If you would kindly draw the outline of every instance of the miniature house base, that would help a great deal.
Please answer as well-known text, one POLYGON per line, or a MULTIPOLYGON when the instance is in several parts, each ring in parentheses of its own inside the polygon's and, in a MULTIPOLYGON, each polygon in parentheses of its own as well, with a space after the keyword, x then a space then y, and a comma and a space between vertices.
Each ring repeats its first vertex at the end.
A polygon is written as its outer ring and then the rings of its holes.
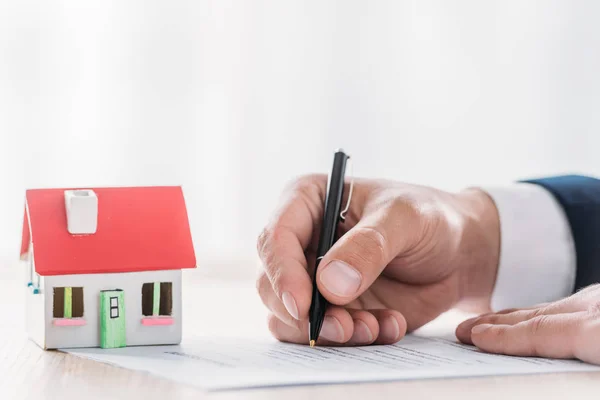
POLYGON ((69 189, 40 189, 27 191, 21 257, 26 274, 26 321, 28 334, 32 340, 44 349, 95 347, 110 348, 144 345, 169 345, 181 343, 182 333, 182 268, 196 268, 196 263, 183 194, 180 187, 143 187, 139 188, 112 188, 77 190, 69 189))
POLYGON ((181 279, 182 271, 158 271, 129 273, 82 275, 71 275, 40 277, 39 294, 33 294, 32 289, 28 287, 27 304, 27 330, 31 339, 43 349, 101 347, 100 293, 104 290, 119 289, 123 291, 124 300, 123 304, 124 314, 114 318, 115 322, 123 320, 125 331, 125 342, 127 346, 144 345, 158 345, 179 344, 181 340, 181 279), (151 282, 172 282, 172 310, 170 316, 144 316, 142 312, 142 285, 151 282), (53 318, 54 287, 83 287, 84 315, 80 318, 53 318))

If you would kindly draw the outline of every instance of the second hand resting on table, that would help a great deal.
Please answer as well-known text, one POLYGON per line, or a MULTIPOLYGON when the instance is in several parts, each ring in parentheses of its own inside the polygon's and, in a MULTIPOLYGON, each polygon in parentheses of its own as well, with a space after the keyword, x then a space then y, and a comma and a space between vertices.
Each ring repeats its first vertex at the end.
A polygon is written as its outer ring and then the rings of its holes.
MULTIPOLYGON (((353 199, 338 241, 320 263, 317 280, 320 291, 331 303, 324 320, 319 345, 359 345, 396 343, 409 331, 417 329, 451 308, 461 308, 472 312, 485 313, 490 312, 490 300, 495 283, 500 251, 500 232, 498 212, 493 201, 485 192, 475 189, 453 194, 431 188, 388 181, 356 179, 353 199)), ((256 283, 261 299, 271 312, 268 323, 270 331, 278 340, 305 344, 308 340, 308 311, 310 306, 312 286, 311 280, 327 182, 326 175, 312 175, 298 179, 285 190, 280 206, 258 240, 258 250, 264 267, 256 283)), ((508 354, 571 358, 600 363, 600 352, 594 344, 600 330, 600 287, 594 286, 561 301, 524 310, 507 310, 466 321, 457 328, 457 338, 466 343, 472 343, 486 351, 508 354)))

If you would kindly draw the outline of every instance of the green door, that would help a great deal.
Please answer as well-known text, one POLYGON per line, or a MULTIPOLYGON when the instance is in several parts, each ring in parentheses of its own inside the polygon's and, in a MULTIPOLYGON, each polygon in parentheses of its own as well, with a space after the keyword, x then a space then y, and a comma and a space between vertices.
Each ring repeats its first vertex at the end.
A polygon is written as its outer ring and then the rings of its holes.
POLYGON ((114 290, 105 290, 100 292, 100 348, 117 348, 126 346, 126 333, 125 316, 124 293, 121 289, 114 290))

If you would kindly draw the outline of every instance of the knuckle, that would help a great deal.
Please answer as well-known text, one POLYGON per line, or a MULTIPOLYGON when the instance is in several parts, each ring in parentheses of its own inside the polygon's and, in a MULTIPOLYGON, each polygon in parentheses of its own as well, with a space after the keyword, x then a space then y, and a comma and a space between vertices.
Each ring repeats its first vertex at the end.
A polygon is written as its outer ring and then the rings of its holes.
POLYGON ((425 199, 421 196, 415 196, 410 194, 406 194, 401 197, 397 198, 395 204, 396 209, 416 217, 425 217, 428 219, 431 217, 440 215, 441 211, 436 202, 425 199))
POLYGON ((292 190, 293 195, 303 200, 304 203, 309 204, 314 203, 315 199, 324 199, 325 194, 324 194, 322 182, 323 180, 323 176, 314 174, 315 175, 306 175, 298 179, 294 185, 292 190))
POLYGON ((275 247, 276 239, 277 234, 276 231, 270 231, 269 235, 269 239, 267 239, 263 245, 260 255, 264 272, 273 280, 280 270, 279 266, 280 255, 275 247))
POLYGON ((549 310, 547 306, 543 306, 545 307, 540 307, 529 312, 531 313, 528 315, 529 319, 533 319, 542 317, 542 316, 546 315, 550 312, 551 314, 551 310, 549 310))
POLYGON ((531 319, 530 330, 530 334, 534 337, 539 336, 540 332, 547 328, 547 327, 549 320, 549 316, 547 315, 539 315, 531 319))
POLYGON ((282 270, 278 268, 273 268, 270 273, 268 279, 269 277, 270 284, 275 293, 279 295, 282 293, 282 287, 285 286, 283 282, 284 278, 284 275, 282 270))
POLYGON ((283 224, 275 224, 270 230, 270 235, 269 233, 268 239, 265 243, 267 247, 271 247, 280 242, 280 241, 285 234, 286 230, 282 225, 283 224))
POLYGON ((276 252, 272 251, 265 251, 262 256, 263 266, 263 267, 265 271, 269 276, 273 274, 273 272, 277 270, 277 262, 276 258, 277 258, 276 252))
POLYGON ((394 200, 393 206, 394 212, 403 215, 406 220, 410 221, 415 231, 419 232, 422 237, 428 237, 448 226, 443 222, 446 221, 444 212, 436 202, 425 200, 423 198, 413 197, 409 195, 405 195, 394 200))
POLYGON ((285 191, 289 192, 298 193, 302 195, 312 195, 319 190, 320 182, 322 182, 325 177, 323 174, 306 174, 308 175, 303 175, 292 180, 286 185, 286 189, 285 191))
POLYGON ((314 186, 315 182, 317 182, 323 179, 325 175, 316 173, 312 173, 314 174, 308 174, 302 175, 298 177, 292 181, 294 185, 301 186, 314 186))
POLYGON ((419 213, 420 207, 418 201, 410 196, 406 195, 395 197, 391 201, 391 207, 396 213, 400 213, 404 215, 417 217, 419 213))
POLYGON ((531 322, 529 330, 530 336, 529 340, 528 340, 529 354, 533 356, 543 355, 544 351, 544 341, 539 338, 542 332, 548 328, 550 317, 547 315, 539 315, 531 319, 531 322))
POLYGON ((285 230, 282 226, 274 225, 276 226, 265 228, 261 233, 257 241, 257 248, 261 259, 265 265, 265 268, 270 268, 276 260, 278 253, 277 245, 285 234, 285 230))
POLYGON ((500 322, 501 316, 502 315, 494 314, 489 314, 491 315, 483 316, 481 319, 480 323, 498 324, 500 322))
POLYGON ((271 233, 271 230, 267 227, 265 227, 260 233, 257 239, 257 249, 258 252, 261 257, 264 252, 264 249, 268 241, 271 233))
POLYGON ((300 190, 298 191, 309 189, 314 186, 314 183, 316 179, 317 174, 306 174, 308 175, 303 175, 293 180, 292 181, 291 186, 296 190, 300 190))

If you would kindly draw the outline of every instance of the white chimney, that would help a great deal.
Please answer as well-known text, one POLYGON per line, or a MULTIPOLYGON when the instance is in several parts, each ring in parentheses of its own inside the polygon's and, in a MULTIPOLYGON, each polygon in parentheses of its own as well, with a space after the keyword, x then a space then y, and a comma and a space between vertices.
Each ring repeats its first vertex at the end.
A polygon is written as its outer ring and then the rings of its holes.
POLYGON ((98 199, 93 190, 86 189, 84 190, 67 190, 64 192, 65 198, 65 203, 67 219, 67 227, 70 234, 94 234, 97 229, 98 207, 98 199))

